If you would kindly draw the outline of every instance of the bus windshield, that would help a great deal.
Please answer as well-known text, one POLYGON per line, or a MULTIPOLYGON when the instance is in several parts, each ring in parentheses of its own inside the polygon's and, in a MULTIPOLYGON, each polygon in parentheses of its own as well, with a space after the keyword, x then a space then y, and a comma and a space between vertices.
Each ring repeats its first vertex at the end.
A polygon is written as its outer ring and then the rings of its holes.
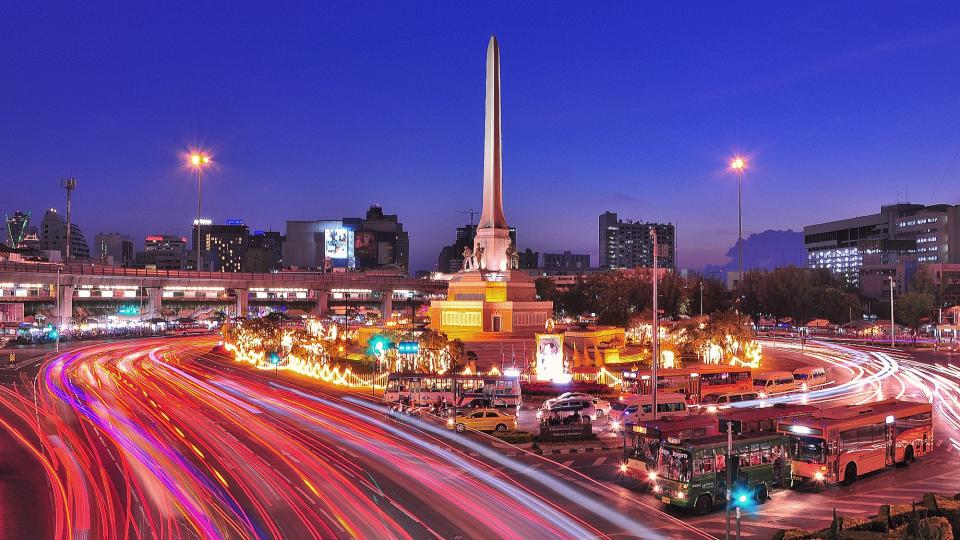
POLYGON ((791 451, 793 459, 810 463, 821 464, 826 464, 825 440, 817 437, 791 436, 790 440, 791 444, 791 451))
POLYGON ((657 469, 657 473, 659 477, 680 482, 689 482, 691 467, 691 461, 690 454, 686 451, 668 447, 660 447, 659 461, 657 469))

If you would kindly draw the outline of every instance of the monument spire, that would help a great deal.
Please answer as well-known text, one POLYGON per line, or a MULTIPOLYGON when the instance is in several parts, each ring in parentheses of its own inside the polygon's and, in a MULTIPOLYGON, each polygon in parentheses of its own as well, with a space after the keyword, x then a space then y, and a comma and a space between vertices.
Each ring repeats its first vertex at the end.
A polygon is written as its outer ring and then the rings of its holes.
POLYGON ((485 127, 483 197, 482 213, 477 229, 508 229, 502 205, 502 163, 501 118, 500 57, 499 46, 495 36, 491 35, 487 50, 486 76, 485 127))

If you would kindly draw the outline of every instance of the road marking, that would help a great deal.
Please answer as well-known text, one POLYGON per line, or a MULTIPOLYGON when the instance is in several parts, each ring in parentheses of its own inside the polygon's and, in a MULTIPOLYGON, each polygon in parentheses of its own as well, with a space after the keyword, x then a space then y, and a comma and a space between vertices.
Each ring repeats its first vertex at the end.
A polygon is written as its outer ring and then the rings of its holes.
POLYGON ((561 463, 561 465, 564 467, 570 467, 574 462, 574 460, 567 460, 561 463))
POLYGON ((936 442, 935 446, 936 448, 940 448, 943 443, 943 439, 938 439, 936 442))
POLYGON ((603 464, 606 461, 607 457, 603 456, 605 457, 600 457, 596 459, 593 463, 593 466, 599 466, 603 464))

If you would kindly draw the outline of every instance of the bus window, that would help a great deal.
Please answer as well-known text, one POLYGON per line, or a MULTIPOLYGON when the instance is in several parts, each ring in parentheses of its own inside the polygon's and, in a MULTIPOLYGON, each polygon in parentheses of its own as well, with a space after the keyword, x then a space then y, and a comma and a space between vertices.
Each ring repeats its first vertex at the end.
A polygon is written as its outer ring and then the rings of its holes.
POLYGON ((702 460, 702 470, 703 474, 709 474, 713 472, 714 459, 712 455, 703 459, 702 460))
POLYGON ((820 438, 812 437, 801 437, 791 436, 791 453, 795 459, 806 462, 820 464, 825 464, 825 440, 820 438))
POLYGON ((675 449, 661 448, 657 473, 660 477, 679 482, 689 482, 690 477, 691 463, 690 454, 686 452, 675 449))

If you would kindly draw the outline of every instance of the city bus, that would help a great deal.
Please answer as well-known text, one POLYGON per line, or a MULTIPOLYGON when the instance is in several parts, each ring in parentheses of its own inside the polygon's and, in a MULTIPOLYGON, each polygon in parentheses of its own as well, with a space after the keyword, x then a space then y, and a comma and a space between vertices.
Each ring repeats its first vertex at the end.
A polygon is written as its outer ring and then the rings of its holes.
POLYGON ((522 402, 521 395, 521 386, 519 377, 472 375, 447 375, 390 373, 388 377, 384 397, 386 403, 403 403, 424 406, 442 402, 458 406, 468 406, 479 402, 496 407, 519 407, 522 402))
POLYGON ((781 433, 756 432, 733 435, 733 450, 729 464, 727 459, 728 445, 728 434, 719 434, 684 440, 677 443, 665 442, 660 446, 655 475, 651 475, 653 495, 665 504, 693 509, 694 513, 701 515, 724 503, 727 486, 727 465, 731 467, 730 475, 733 480, 731 490, 734 501, 745 502, 749 499, 761 504, 767 501, 770 491, 788 486, 790 469, 786 448, 787 438, 781 433))
POLYGON ((655 470, 655 461, 658 446, 664 442, 676 443, 691 438, 726 433, 728 424, 732 426, 734 433, 774 433, 783 420, 797 416, 813 414, 818 408, 808 405, 797 405, 778 404, 771 406, 723 410, 715 415, 698 414, 685 417, 651 420, 629 425, 625 428, 625 467, 624 474, 633 478, 645 479, 650 471, 655 470))
POLYGON ((626 424, 624 428, 624 445, 625 459, 622 471, 625 476, 644 481, 649 480, 649 474, 655 471, 660 446, 663 442, 678 443, 683 440, 710 435, 715 435, 719 433, 717 417, 709 415, 691 415, 683 417, 669 417, 626 424))
MULTIPOLYGON (((747 367, 722 364, 692 364, 683 368, 659 369, 657 375, 657 392, 686 394, 691 401, 698 401, 704 396, 710 394, 721 394, 753 392, 752 370, 747 367)), ((638 370, 622 372, 622 390, 629 393, 652 394, 651 370, 638 370)))
POLYGON ((851 484, 861 475, 895 465, 905 466, 933 449, 932 404, 924 402, 913 402, 891 399, 870 404, 841 406, 825 409, 817 413, 785 419, 778 424, 778 431, 787 436, 791 461, 791 480, 795 486, 814 482, 820 484, 851 484))

